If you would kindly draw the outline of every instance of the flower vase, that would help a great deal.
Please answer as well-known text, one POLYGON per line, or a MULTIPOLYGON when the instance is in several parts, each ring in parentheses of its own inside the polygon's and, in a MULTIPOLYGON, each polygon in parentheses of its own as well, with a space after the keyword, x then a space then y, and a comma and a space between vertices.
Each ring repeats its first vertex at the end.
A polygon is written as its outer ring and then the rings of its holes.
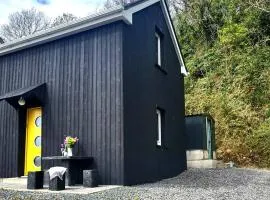
POLYGON ((73 152, 71 151, 74 149, 70 148, 67 148, 67 156, 69 157, 73 156, 73 152))

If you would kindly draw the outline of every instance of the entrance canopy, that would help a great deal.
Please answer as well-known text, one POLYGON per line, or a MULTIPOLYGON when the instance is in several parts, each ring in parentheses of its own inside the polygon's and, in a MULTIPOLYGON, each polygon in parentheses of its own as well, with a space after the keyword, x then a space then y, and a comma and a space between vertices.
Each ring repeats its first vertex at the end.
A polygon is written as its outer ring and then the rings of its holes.
POLYGON ((17 102, 21 99, 25 101, 25 107, 40 106, 41 106, 45 103, 46 83, 42 83, 37 85, 25 87, 20 89, 9 92, 0 96, 0 101, 5 100, 16 109, 20 107, 19 103, 17 102))

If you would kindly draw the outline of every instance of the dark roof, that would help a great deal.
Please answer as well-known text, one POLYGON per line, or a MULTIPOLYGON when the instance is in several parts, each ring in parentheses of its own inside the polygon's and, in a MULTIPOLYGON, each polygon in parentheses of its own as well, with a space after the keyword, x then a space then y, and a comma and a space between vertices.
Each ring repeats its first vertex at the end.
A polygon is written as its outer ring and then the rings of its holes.
POLYGON ((44 86, 46 84, 44 83, 36 85, 23 88, 18 89, 5 94, 1 96, 0 97, 0 101, 2 100, 11 99, 9 98, 19 97, 23 95, 26 95, 28 93, 38 89, 44 86))
POLYGON ((0 101, 5 100, 12 106, 17 109, 17 108, 21 106, 19 105, 18 100, 21 98, 23 98, 27 104, 27 106, 31 106, 44 105, 44 104, 46 100, 46 91, 45 93, 46 87, 46 83, 42 83, 37 85, 26 87, 11 91, 7 93, 0 96, 0 101))

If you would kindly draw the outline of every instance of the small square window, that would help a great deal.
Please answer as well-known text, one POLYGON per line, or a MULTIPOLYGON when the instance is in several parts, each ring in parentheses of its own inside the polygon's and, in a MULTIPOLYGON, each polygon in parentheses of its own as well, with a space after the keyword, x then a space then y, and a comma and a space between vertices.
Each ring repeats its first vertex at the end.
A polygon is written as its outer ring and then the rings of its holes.
POLYGON ((156 32, 155 34, 156 50, 156 64, 159 66, 163 65, 162 64, 162 52, 161 37, 160 33, 156 32))
POLYGON ((165 114, 164 110, 163 110, 159 108, 156 109, 157 123, 157 146, 162 146, 162 141, 164 129, 164 112, 165 114))
POLYGON ((164 61, 163 63, 164 55, 164 51, 163 53, 164 49, 163 46, 164 40, 164 36, 161 30, 156 26, 155 33, 155 66, 161 71, 165 74, 167 74, 167 72, 165 68, 164 67, 164 61))

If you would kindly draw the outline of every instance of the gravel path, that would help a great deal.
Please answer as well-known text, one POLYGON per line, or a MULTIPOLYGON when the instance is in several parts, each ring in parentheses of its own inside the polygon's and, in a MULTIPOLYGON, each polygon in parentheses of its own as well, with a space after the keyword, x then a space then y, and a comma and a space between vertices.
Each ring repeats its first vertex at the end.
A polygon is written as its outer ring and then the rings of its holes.
POLYGON ((125 187, 114 190, 96 194, 93 199, 109 199, 112 197, 115 199, 133 199, 156 200, 162 199, 179 200, 201 200, 205 199, 210 200, 225 200, 229 199, 240 200, 270 200, 270 171, 265 171, 241 169, 214 169, 210 170, 202 169, 194 169, 183 173, 177 177, 152 184, 148 184, 131 187, 125 187))
POLYGON ((93 200, 108 199, 150 200, 163 200, 167 199, 172 200, 215 200, 269 200, 270 198, 270 171, 239 169, 193 169, 187 171, 176 177, 155 183, 141 185, 130 187, 123 187, 93 194, 85 196, 83 195, 68 195, 56 196, 58 195, 51 196, 47 194, 35 194, 33 198, 33 193, 29 192, 19 193, 21 192, 2 191, 2 193, 0 188, 0 200, 1 196, 5 198, 10 197, 17 197, 13 199, 17 199, 41 199, 89 199, 93 200))

